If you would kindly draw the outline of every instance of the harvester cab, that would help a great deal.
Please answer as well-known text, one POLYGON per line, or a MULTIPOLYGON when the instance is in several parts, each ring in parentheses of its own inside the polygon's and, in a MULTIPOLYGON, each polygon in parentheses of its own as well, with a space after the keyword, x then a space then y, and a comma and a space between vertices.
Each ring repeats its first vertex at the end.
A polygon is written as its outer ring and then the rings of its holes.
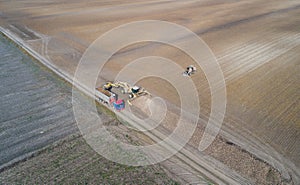
POLYGON ((135 86, 131 88, 132 93, 138 93, 141 88, 137 86, 135 86))

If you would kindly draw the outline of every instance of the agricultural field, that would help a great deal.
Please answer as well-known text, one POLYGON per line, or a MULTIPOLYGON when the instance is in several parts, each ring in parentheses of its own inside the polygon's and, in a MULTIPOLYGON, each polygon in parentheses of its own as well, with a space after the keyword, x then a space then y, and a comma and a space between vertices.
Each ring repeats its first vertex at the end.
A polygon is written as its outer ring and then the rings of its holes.
MULTIPOLYGON (((177 184, 171 174, 166 174, 165 170, 159 165, 148 166, 144 167, 135 167, 122 165, 109 161, 95 152, 85 141, 80 134, 76 124, 72 110, 71 95, 71 87, 64 80, 57 78, 55 74, 50 71, 29 56, 24 53, 14 44, 0 35, 1 71, 1 112, 0 139, 0 180, 1 184, 46 184, 52 183, 83 184, 89 183, 118 184, 122 183, 129 184, 140 182, 144 184, 177 184)), ((102 118, 106 115, 108 126, 113 133, 118 134, 121 139, 125 141, 135 143, 130 133, 123 127, 118 126, 118 121, 104 113, 102 118)), ((88 98, 83 96, 84 102, 89 102, 88 98)), ((103 108, 99 107, 99 112, 104 112, 103 108)))
MULTIPOLYGON (((169 1, 165 0, 135 1, 106 0, 100 1, 37 1, 25 0, 7 1, 0 1, 0 24, 2 32, 36 53, 46 63, 65 76, 67 81, 72 80, 78 65, 86 50, 105 33, 121 25, 135 21, 155 20, 166 21, 183 26, 193 32, 204 41, 211 50, 223 74, 226 87, 226 111, 221 130, 212 144, 204 151, 196 151, 210 116, 212 105, 211 100, 218 91, 210 92, 210 85, 203 67, 196 64, 191 57, 177 48, 162 43, 147 41, 131 44, 116 51, 104 66, 97 80, 98 87, 107 81, 114 81, 120 72, 133 61, 148 56, 157 56, 166 58, 183 68, 191 64, 197 65, 197 72, 190 77, 195 86, 199 97, 187 99, 187 103, 200 102, 201 109, 196 130, 186 148, 179 153, 185 155, 193 150, 193 156, 187 157, 199 159, 197 168, 202 165, 203 169, 197 169, 200 174, 217 183, 229 180, 258 184, 300 184, 300 178, 300 146, 300 122, 299 118, 300 82, 300 67, 300 2, 296 0, 286 1, 275 0, 269 1, 258 0, 248 1, 211 1, 205 0, 169 1), (216 169, 205 168, 214 164, 216 169)), ((176 72, 172 72, 168 65, 150 65, 133 68, 123 78, 130 82, 136 76, 141 76, 148 71, 159 71, 164 75, 169 76, 177 84, 172 84, 168 81, 152 76, 138 80, 137 84, 148 90, 153 96, 162 98, 166 103, 168 110, 167 116, 156 129, 166 136, 175 129, 180 107, 182 102, 175 86, 189 92, 185 85, 187 78, 176 72)), ((20 105, 33 106, 39 113, 42 109, 47 113, 52 112, 50 117, 56 124, 57 134, 56 141, 71 133, 75 132, 75 121, 68 116, 72 114, 71 105, 57 107, 50 103, 45 106, 28 99, 20 105), (64 125, 73 129, 63 129, 64 125), (66 122, 71 125, 60 124, 66 122)), ((1 118, 1 124, 11 126, 24 123, 34 126, 34 120, 32 116, 13 119, 11 124, 7 124, 16 113, 23 114, 18 109, 18 98, 23 99, 22 95, 11 101, 3 96, 1 114, 10 109, 1 118)), ((45 101, 44 96, 55 102, 60 101, 65 102, 67 97, 58 95, 52 88, 43 85, 27 91, 32 95, 26 97, 45 101), (52 98, 47 95, 57 94, 52 98)), ((143 99, 137 99, 132 111, 141 117, 147 117, 149 112, 143 106, 143 99)), ((1 157, 0 161, 4 164, 22 154, 25 150, 8 149, 3 153, 1 149, 0 157, 15 151, 15 155, 1 157)), ((13 147, 21 148, 27 139, 36 140, 29 134, 21 134, 22 142, 13 147)), ((45 142, 38 143, 29 142, 38 148, 53 142, 53 138, 44 137, 45 142)), ((0 92, 7 93, 12 79, 8 75, 0 92)), ((22 68, 12 66, 6 69, 6 64, 1 64, 3 69, 16 72, 22 68)), ((189 41, 188 37, 175 38, 174 43, 183 43, 189 41)), ((159 37, 163 38, 176 33, 163 32, 159 37)), ((131 33, 123 32, 119 38, 126 37, 131 33)), ((25 80, 20 82, 15 88, 21 87, 25 80)), ((26 127, 22 132, 27 132, 30 127, 26 127)), ((34 158, 25 164, 34 163, 34 158)), ((140 31, 146 34, 147 29, 140 31)), ((210 73, 218 73, 212 69, 210 73)), ((18 171, 22 167, 15 166, 18 171)), ((187 160, 181 159, 187 164, 187 160)))

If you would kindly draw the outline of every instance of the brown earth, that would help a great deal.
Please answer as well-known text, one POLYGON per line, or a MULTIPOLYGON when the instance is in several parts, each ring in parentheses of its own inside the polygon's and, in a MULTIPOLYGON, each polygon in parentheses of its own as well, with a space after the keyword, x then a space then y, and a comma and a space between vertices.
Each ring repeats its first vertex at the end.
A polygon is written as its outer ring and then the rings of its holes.
MULTIPOLYGON (((276 172, 271 169, 253 176, 257 167, 262 165, 261 169, 264 169, 262 162, 253 167, 241 168, 245 161, 243 157, 246 150, 249 167, 256 162, 251 162, 254 156, 264 161, 279 171, 285 180, 292 180, 296 184, 300 182, 299 168, 300 160, 299 156, 300 150, 299 92, 300 24, 300 3, 296 1, 264 1, 260 0, 250 1, 171 1, 140 1, 136 2, 128 1, 91 1, 84 3, 77 1, 46 1, 38 2, 27 1, 2 1, 0 11, 1 26, 13 32, 51 62, 67 73, 73 75, 77 64, 86 48, 96 39, 104 33, 117 26, 133 21, 151 19, 170 21, 184 26, 193 31, 205 41, 215 54, 224 74, 227 87, 227 106, 225 118, 220 136, 219 144, 213 145, 206 152, 255 182, 261 182, 268 177, 268 171, 276 172), (232 146, 227 146, 226 141, 234 144, 235 156, 230 155, 232 146), (227 149, 223 152, 217 145, 227 149), (223 156, 231 156, 230 160, 223 156)), ((185 66, 193 62, 189 57, 174 48, 156 43, 140 43, 123 49, 114 55, 107 64, 101 74, 102 78, 111 80, 126 63, 143 56, 154 55, 161 56, 171 59, 180 65, 185 66)), ((210 92, 204 73, 200 70, 193 78, 198 91, 203 121, 199 123, 200 130, 194 135, 191 145, 197 146, 201 135, 201 131, 210 112, 210 92)), ((180 106, 178 95, 168 83, 153 79, 144 79, 139 83, 156 95, 164 98, 174 105, 180 106)))

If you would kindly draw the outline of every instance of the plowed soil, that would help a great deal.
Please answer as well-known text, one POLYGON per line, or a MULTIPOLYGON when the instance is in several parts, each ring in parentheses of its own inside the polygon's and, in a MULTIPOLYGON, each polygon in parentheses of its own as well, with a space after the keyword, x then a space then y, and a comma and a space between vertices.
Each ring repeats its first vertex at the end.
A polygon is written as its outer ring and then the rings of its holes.
MULTIPOLYGON (((271 1, 256 0, 252 1, 199 1, 195 0, 181 1, 165 1, 161 0, 143 1, 91 1, 87 2, 77 1, 42 1, 19 0, 15 1, 1 1, 0 14, 0 22, 2 27, 10 31, 66 73, 73 75, 77 65, 85 49, 96 39, 104 33, 115 27, 132 21, 153 19, 169 21, 185 26, 194 32, 206 42, 216 56, 224 74, 227 90, 227 111, 220 136, 225 142, 230 143, 240 149, 233 157, 228 149, 219 153, 210 149, 206 152, 256 183, 261 182, 258 178, 266 178, 251 175, 239 167, 243 164, 241 151, 245 152, 250 156, 265 162, 279 172, 285 180, 300 184, 299 168, 300 138, 299 102, 300 98, 299 68, 300 50, 300 2, 296 0, 290 1, 275 0, 271 1), (240 163, 233 165, 224 156, 231 156, 231 159, 237 158, 240 163)), ((180 65, 185 66, 193 61, 188 57, 174 48, 156 43, 141 43, 123 49, 114 55, 106 66, 101 76, 103 80, 112 80, 124 64, 142 56, 156 55, 172 59, 180 65)), ((202 121, 199 127, 205 126, 210 110, 210 93, 207 81, 203 72, 200 70, 193 78, 200 96, 202 121)), ((145 79, 139 83, 153 93, 172 103, 175 107, 180 105, 178 96, 166 82, 145 79)), ((196 147, 201 135, 201 127, 191 143, 196 147)))

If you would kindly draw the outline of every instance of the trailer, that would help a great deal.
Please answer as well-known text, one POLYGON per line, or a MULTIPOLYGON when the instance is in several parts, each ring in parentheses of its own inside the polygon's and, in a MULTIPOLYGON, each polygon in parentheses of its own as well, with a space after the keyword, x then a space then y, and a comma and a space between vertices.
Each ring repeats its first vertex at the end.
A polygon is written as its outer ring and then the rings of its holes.
POLYGON ((97 101, 109 107, 109 108, 113 108, 118 111, 125 109, 125 104, 124 100, 118 99, 118 95, 117 94, 110 91, 106 90, 101 87, 99 87, 95 89, 95 96, 97 101))
POLYGON ((114 93, 111 92, 103 89, 102 87, 98 87, 97 89, 96 87, 95 95, 97 100, 101 103, 108 105, 110 104, 110 100, 114 95, 115 97, 114 93))

